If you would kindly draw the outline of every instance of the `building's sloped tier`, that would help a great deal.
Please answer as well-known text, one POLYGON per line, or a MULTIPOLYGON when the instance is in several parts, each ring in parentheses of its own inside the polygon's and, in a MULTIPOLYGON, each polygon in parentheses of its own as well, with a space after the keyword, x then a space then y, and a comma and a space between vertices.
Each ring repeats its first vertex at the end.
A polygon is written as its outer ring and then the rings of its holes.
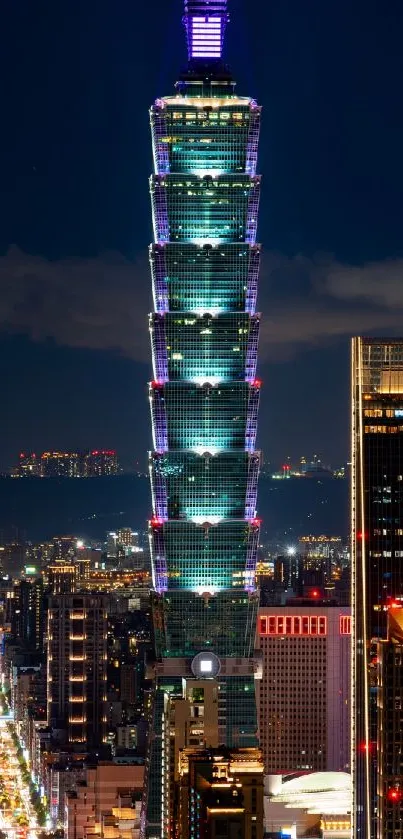
POLYGON ((213 386, 209 384, 201 385, 185 382, 170 382, 164 385, 153 382, 150 386, 150 400, 152 420, 154 448, 159 452, 164 452, 170 449, 196 449, 201 452, 228 449, 243 449, 253 452, 255 447, 260 390, 259 383, 251 384, 244 382, 228 382, 213 386))
POLYGON ((255 584, 255 573, 259 528, 259 523, 231 520, 227 520, 214 524, 206 523, 202 525, 187 521, 151 522, 150 538, 155 590, 159 592, 168 590, 187 589, 196 592, 218 592, 224 589, 253 589, 255 584))
POLYGON ((243 175, 227 175, 213 178, 209 176, 199 177, 175 174, 175 175, 152 175, 150 181, 150 186, 153 214, 154 236, 156 242, 201 242, 205 243, 238 242, 255 243, 260 189, 260 178, 243 175))
POLYGON ((171 451, 165 454, 151 453, 150 458, 150 469, 154 517, 165 519, 189 519, 196 522, 203 523, 207 521, 214 522, 224 518, 237 519, 253 519, 256 513, 257 484, 260 460, 259 453, 251 454, 240 451, 225 451, 215 454, 200 454, 188 451, 171 451))
POLYGON ((245 173, 254 175, 256 170, 258 140, 260 123, 260 109, 253 100, 238 100, 230 98, 218 101, 201 99, 174 101, 165 99, 159 100, 151 109, 151 122, 155 170, 159 174, 206 171, 245 173))
POLYGON ((225 311, 245 311, 251 314, 255 313, 260 254, 260 247, 241 244, 203 245, 168 243, 164 245, 151 245, 150 256, 155 311, 162 314, 168 311, 203 313, 208 312, 212 314, 225 311))
POLYGON ((244 380, 251 382, 255 379, 259 328, 259 317, 241 313, 226 313, 215 316, 205 315, 201 316, 169 313, 165 315, 150 315, 150 322, 153 356, 154 379, 163 383, 169 380, 184 380, 200 383, 208 382, 212 384, 224 381, 244 380))
POLYGON ((153 615, 157 657, 192 657, 201 650, 210 650, 220 657, 237 657, 245 659, 253 655, 258 601, 258 595, 236 590, 228 590, 217 593, 214 597, 204 596, 191 591, 169 591, 163 598, 155 596, 153 600, 153 615))

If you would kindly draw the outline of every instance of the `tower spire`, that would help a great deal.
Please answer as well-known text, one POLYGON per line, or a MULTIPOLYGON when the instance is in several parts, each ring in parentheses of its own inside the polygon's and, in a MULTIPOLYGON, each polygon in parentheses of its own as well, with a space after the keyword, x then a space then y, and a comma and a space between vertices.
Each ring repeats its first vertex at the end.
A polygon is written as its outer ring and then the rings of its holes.
POLYGON ((188 55, 188 60, 220 60, 222 56, 223 45, 225 29, 229 18, 227 10, 227 0, 185 0, 184 14, 183 21, 186 30, 188 55))

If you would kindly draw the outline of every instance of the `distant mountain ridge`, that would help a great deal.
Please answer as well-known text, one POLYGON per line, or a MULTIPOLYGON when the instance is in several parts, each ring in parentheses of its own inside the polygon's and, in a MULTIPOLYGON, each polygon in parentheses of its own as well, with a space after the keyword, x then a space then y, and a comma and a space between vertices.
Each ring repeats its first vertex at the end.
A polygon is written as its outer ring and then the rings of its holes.
MULTIPOLYGON (((86 480, 51 478, 46 480, 33 478, 23 479, 0 478, 0 542, 26 539, 37 543, 57 535, 70 533, 91 538, 103 538, 106 532, 126 525, 145 532, 151 509, 149 482, 146 476, 122 475, 86 480)), ((290 479, 286 481, 274 481, 262 475, 259 486, 258 513, 262 521, 262 539, 294 537, 305 534, 318 535, 322 533, 347 536, 349 529, 349 502, 348 481, 335 479, 290 479)))

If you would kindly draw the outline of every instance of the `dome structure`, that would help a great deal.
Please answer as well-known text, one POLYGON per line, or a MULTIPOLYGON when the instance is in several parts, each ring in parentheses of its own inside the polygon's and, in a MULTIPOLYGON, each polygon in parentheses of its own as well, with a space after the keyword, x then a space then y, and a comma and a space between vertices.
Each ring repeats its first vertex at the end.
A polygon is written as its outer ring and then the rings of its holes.
POLYGON ((282 784, 278 786, 276 792, 270 796, 271 802, 282 804, 288 809, 301 810, 313 815, 344 815, 351 812, 351 777, 348 773, 340 772, 317 772, 296 776, 283 777, 282 784))

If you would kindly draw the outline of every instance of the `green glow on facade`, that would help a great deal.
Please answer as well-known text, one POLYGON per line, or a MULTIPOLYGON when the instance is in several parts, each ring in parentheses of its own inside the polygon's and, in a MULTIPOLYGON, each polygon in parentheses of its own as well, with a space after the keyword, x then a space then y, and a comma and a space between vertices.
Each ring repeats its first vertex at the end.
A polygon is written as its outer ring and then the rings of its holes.
POLYGON ((154 588, 153 611, 158 665, 149 766, 147 807, 142 838, 155 839, 165 837, 161 816, 160 764, 164 691, 178 691, 182 678, 189 678, 191 659, 200 652, 210 651, 220 658, 223 668, 218 680, 220 741, 229 746, 251 746, 257 744, 253 653, 258 600, 255 577, 259 527, 255 509, 260 458, 255 448, 260 382, 255 378, 260 315, 255 311, 261 247, 255 243, 261 178, 255 174, 261 109, 252 98, 236 96, 234 82, 222 61, 193 59, 176 86, 176 94, 158 99, 150 110, 155 173, 150 178, 154 241, 149 250, 155 308, 149 319, 154 376, 149 390, 154 448, 149 461, 153 511, 150 533, 154 588))

